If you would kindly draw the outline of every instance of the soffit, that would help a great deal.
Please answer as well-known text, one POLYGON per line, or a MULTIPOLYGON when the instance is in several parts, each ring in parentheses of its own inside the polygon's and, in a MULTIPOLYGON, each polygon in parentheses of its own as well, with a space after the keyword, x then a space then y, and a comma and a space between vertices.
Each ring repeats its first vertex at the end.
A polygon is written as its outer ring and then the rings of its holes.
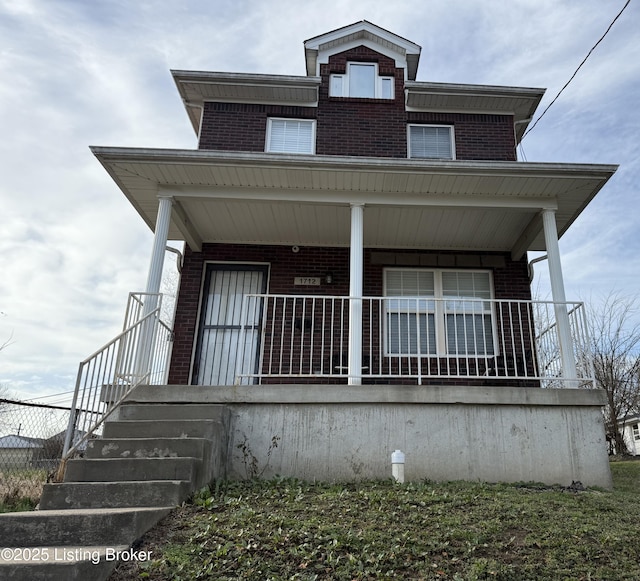
POLYGON ((111 148, 93 148, 94 153, 150 228, 154 228, 158 204, 158 194, 175 196, 183 220, 172 222, 170 238, 185 239, 185 227, 205 242, 223 242, 316 245, 349 245, 349 203, 365 203, 365 244, 369 247, 455 249, 474 249, 506 251, 544 250, 544 236, 537 216, 543 207, 556 208, 559 235, 563 234, 614 172, 617 166, 574 164, 543 164, 511 162, 429 162, 417 160, 264 154, 227 153, 206 151, 111 148))
POLYGON ((322 79, 316 77, 210 72, 186 71, 172 71, 173 77, 194 129, 198 134, 200 123, 202 105, 207 101, 249 103, 296 105, 312 107, 318 104, 318 88, 322 79))
POLYGON ((519 143, 546 90, 538 88, 505 87, 497 86, 450 84, 414 82, 406 82, 405 86, 407 110, 413 110, 435 112, 449 112, 503 114, 514 115, 515 128, 517 140, 519 143))

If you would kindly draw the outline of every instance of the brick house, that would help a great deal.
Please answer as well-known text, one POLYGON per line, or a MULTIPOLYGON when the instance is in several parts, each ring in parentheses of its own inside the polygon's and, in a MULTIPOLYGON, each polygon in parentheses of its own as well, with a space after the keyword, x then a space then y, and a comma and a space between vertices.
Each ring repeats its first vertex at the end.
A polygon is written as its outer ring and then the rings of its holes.
POLYGON ((251 436, 260 451, 274 434, 292 433, 297 460, 285 450, 273 473, 322 478, 372 477, 385 474, 386 466, 372 448, 404 447, 416 459, 414 477, 557 481, 576 479, 607 486, 609 481, 598 390, 540 388, 591 387, 591 370, 583 352, 585 328, 581 305, 566 301, 557 241, 614 173, 616 166, 519 162, 515 151, 544 93, 542 89, 416 81, 421 47, 368 21, 361 21, 305 41, 306 76, 180 71, 171 72, 198 140, 196 151, 93 147, 96 156, 156 236, 146 292, 158 293, 165 242, 170 239, 186 241, 167 384, 158 393, 197 392, 185 386, 209 386, 207 399, 237 406, 238 423, 230 438, 230 451, 239 438, 251 436), (527 250, 546 251, 554 301, 532 301, 527 250), (366 459, 358 471, 349 452, 327 453, 337 438, 358 441, 366 459), (451 462, 451 442, 463 442, 465 460, 451 462), (546 459, 549 444, 557 447, 564 469, 546 459), (352 422, 353 429, 331 433, 326 426, 352 422), (587 433, 588 443, 576 453, 575 435, 587 433), (309 456, 325 458, 321 468, 309 466, 309 456), (509 450, 496 466, 496 447, 509 450), (552 440, 538 437, 547 428, 552 440), (319 443, 309 444, 308 429, 319 443))

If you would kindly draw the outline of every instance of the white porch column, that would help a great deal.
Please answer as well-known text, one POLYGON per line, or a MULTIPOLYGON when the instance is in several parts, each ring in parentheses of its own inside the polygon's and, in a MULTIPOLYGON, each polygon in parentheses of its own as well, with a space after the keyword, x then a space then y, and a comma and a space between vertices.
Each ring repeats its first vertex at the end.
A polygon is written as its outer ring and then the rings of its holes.
POLYGON ((348 385, 360 385, 362 380, 362 305, 363 283, 363 238, 364 204, 351 204, 351 231, 350 254, 350 285, 349 334, 348 385))
MULTIPOLYGON (((563 374, 564 379, 577 379, 577 372, 568 314, 566 304, 566 299, 560 257, 557 232, 557 227, 554 210, 544 209, 542 213, 543 226, 548 259, 552 297, 555 304, 555 312, 563 374)), ((569 386, 575 385, 569 382, 569 386)))
MULTIPOLYGON (((142 311, 142 317, 147 316, 158 307, 158 294, 160 289, 166 245, 167 245, 173 198, 169 196, 160 196, 150 264, 145 292, 150 294, 144 297, 144 303, 142 311)), ((142 325, 140 332, 137 355, 135 367, 138 378, 143 378, 150 372, 152 352, 154 348, 155 330, 155 318, 151 318, 142 325)))
POLYGON ((160 196, 153 244, 150 265, 145 292, 150 293, 159 293, 162 275, 165 252, 168 239, 168 234, 171 218, 171 214, 173 202, 173 198, 169 196, 160 196))

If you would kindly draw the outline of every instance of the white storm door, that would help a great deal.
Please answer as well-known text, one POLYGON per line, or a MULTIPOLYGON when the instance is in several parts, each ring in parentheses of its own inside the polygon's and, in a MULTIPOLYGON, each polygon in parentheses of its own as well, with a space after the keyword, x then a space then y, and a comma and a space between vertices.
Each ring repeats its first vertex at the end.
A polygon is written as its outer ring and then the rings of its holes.
POLYGON ((250 300, 243 311, 243 298, 249 294, 261 294, 266 292, 267 267, 242 265, 230 266, 216 264, 208 266, 205 278, 198 343, 193 374, 193 383, 197 385, 232 385, 236 382, 237 357, 241 357, 240 369, 241 373, 253 373, 257 370, 259 351, 259 332, 262 313, 260 301, 250 300))

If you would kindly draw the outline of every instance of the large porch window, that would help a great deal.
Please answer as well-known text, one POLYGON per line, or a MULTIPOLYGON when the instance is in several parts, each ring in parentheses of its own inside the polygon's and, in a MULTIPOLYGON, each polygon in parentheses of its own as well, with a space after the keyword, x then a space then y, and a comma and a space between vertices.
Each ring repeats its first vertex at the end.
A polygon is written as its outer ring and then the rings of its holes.
POLYGON ((431 269, 401 269, 389 268, 384 271, 385 315, 385 351, 387 355, 477 355, 490 356, 495 354, 495 334, 491 300, 493 296, 491 275, 490 271, 462 271, 431 269))

